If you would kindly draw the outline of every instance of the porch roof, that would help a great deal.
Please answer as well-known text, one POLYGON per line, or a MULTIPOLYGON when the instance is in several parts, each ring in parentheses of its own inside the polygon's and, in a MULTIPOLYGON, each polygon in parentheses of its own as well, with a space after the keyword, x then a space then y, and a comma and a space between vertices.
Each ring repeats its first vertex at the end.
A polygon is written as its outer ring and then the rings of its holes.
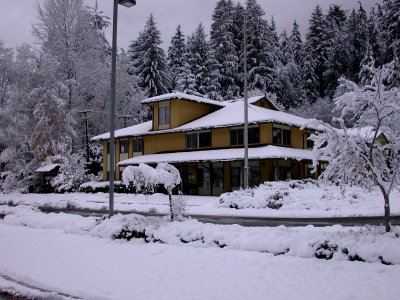
MULTIPOLYGON (((233 149, 228 149, 208 150, 184 152, 180 152, 157 154, 144 155, 124 160, 118 163, 119 166, 137 165, 141 163, 149 164, 166 162, 167 163, 196 162, 204 162, 227 161, 243 160, 244 156, 244 148, 235 148, 233 149)), ((303 149, 295 149, 270 145, 260 147, 250 148, 248 154, 249 160, 279 158, 283 159, 308 160, 312 160, 313 158, 312 151, 303 149)))
POLYGON ((49 164, 45 165, 35 170, 35 172, 40 173, 45 173, 50 172, 54 170, 60 166, 59 164, 49 164))

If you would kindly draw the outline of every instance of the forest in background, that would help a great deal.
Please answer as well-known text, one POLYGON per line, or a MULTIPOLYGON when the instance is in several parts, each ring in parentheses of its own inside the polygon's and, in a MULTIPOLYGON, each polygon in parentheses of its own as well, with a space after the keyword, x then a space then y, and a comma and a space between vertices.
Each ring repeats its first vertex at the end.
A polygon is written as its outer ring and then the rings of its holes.
MULTIPOLYGON (((245 5, 229 0, 219 0, 213 12, 211 29, 208 34, 200 23, 195 31, 187 36, 179 24, 166 52, 161 48, 160 32, 154 16, 150 15, 138 38, 131 43, 128 49, 119 49, 117 62, 116 128, 133 125, 149 119, 151 113, 140 105, 141 99, 174 91, 179 91, 222 101, 241 98, 243 94, 243 61, 244 13, 246 20, 248 78, 250 94, 267 94, 288 111, 305 117, 318 118, 328 122, 332 121, 333 97, 339 93, 338 80, 343 77, 362 86, 372 83, 372 69, 383 67, 388 71, 384 82, 387 89, 400 86, 400 0, 384 0, 367 11, 362 6, 347 12, 337 5, 331 5, 325 13, 318 5, 311 14, 306 37, 301 37, 298 25, 294 19, 292 28, 278 34, 274 20, 265 20, 265 13, 256 0, 247 0, 245 5)), ((15 190, 26 192, 30 186, 34 186, 34 170, 45 163, 57 163, 61 165, 60 185, 75 187, 88 174, 86 167, 101 162, 101 150, 98 144, 92 145, 87 141, 91 136, 108 131, 111 63, 111 47, 105 36, 105 30, 110 24, 109 18, 96 8, 86 7, 82 0, 49 0, 37 8, 37 18, 32 29, 40 47, 24 44, 14 49, 6 48, 0 38, 0 189, 4 192, 15 190)))

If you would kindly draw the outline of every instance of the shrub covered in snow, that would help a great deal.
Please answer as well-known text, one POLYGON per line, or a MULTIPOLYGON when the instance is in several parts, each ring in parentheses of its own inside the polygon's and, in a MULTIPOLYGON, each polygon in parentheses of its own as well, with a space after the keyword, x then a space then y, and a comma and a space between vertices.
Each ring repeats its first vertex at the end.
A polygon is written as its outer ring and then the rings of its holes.
POLYGON ((171 221, 175 221, 175 212, 182 213, 184 202, 174 203, 172 195, 172 189, 180 183, 181 179, 179 171, 172 165, 165 163, 159 163, 155 169, 143 163, 138 166, 129 166, 124 170, 122 175, 124 184, 128 187, 134 187, 138 193, 143 190, 147 192, 153 192, 156 186, 161 185, 168 191, 171 221))
POLYGON ((257 187, 225 193, 220 196, 219 202, 221 207, 226 207, 238 209, 249 208, 261 208, 280 209, 284 204, 286 199, 295 188, 299 190, 308 187, 316 187, 317 182, 313 180, 303 180, 301 181, 281 182, 266 182, 257 187))
POLYGON ((244 227, 237 225, 224 225, 206 224, 193 220, 187 220, 183 222, 168 222, 166 218, 148 217, 133 214, 129 215, 118 214, 110 218, 81 217, 76 215, 58 214, 44 214, 35 208, 24 206, 11 207, 4 205, 0 205, 0 214, 3 218, 0 223, 16 226, 23 226, 44 229, 61 229, 65 232, 111 239, 138 239, 148 243, 164 243, 173 245, 199 247, 214 247, 246 251, 255 251, 277 255, 283 255, 307 258, 327 259, 339 261, 362 261, 374 263, 393 264, 400 264, 400 227, 395 227, 392 232, 386 233, 383 227, 372 227, 368 226, 347 228, 338 225, 324 228, 317 228, 312 226, 302 227, 244 227))

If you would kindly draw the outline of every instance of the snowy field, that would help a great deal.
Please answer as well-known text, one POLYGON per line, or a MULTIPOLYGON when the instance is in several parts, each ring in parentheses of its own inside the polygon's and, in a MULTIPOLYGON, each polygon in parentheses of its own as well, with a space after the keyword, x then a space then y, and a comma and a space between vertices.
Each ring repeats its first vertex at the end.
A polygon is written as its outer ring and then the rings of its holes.
MULTIPOLYGON (((5 216, 0 223, 0 290, 50 299, 69 299, 73 297, 88 299, 280 299, 397 299, 400 292, 398 281, 400 277, 400 240, 394 233, 386 234, 373 227, 359 228, 346 228, 339 226, 320 228, 309 227, 301 228, 249 228, 237 226, 202 224, 195 221, 154 223, 154 220, 135 215, 124 216, 118 215, 110 219, 100 219, 62 214, 44 214, 31 207, 21 206, 12 208, 2 205, 0 211, 5 216), (327 239, 372 261, 371 262, 349 261, 339 251, 329 260, 314 258, 309 250, 313 243, 327 239), (131 239, 112 239, 122 228, 129 230, 142 228, 154 239, 146 243, 144 238, 131 239), (380 254, 394 265, 384 265, 377 259, 380 254), (272 254, 282 248, 291 247, 293 252, 272 254), (214 240, 225 241, 225 246, 215 244, 214 240)), ((395 232, 399 233, 400 228, 395 228, 395 232)))
MULTIPOLYGON (((343 194, 338 186, 317 184, 310 182, 303 183, 296 181, 288 182, 271 182, 246 192, 240 191, 225 194, 221 197, 193 196, 185 196, 187 204, 187 214, 247 216, 284 217, 324 217, 347 216, 364 216, 383 215, 383 199, 379 190, 375 187, 369 191, 358 187, 347 187, 343 194), (269 204, 273 198, 278 198, 279 209, 269 208, 269 204), (229 207, 238 207, 238 209, 229 207)), ((104 193, 90 194, 74 193, 72 194, 0 194, 0 204, 11 203, 16 204, 23 204, 35 206, 46 206, 59 208, 74 207, 85 209, 108 209, 108 194, 104 193)), ((121 211, 153 212, 168 213, 168 196, 161 194, 147 195, 121 194, 115 194, 115 209, 121 211)), ((395 189, 391 195, 391 210, 393 215, 400 215, 400 192, 395 189)))

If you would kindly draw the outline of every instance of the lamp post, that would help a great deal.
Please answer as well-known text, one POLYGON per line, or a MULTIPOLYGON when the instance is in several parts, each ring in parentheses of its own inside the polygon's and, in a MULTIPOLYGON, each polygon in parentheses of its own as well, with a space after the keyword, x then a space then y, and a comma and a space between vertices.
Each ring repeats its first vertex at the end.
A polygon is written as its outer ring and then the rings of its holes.
POLYGON ((113 0, 113 20, 112 43, 112 54, 111 77, 111 92, 110 115, 110 169, 109 182, 110 180, 109 189, 109 216, 111 217, 114 212, 114 183, 115 161, 115 138, 114 134, 115 128, 115 98, 116 76, 116 61, 117 33, 118 11, 118 4, 127 7, 131 7, 136 4, 136 0, 113 0))

